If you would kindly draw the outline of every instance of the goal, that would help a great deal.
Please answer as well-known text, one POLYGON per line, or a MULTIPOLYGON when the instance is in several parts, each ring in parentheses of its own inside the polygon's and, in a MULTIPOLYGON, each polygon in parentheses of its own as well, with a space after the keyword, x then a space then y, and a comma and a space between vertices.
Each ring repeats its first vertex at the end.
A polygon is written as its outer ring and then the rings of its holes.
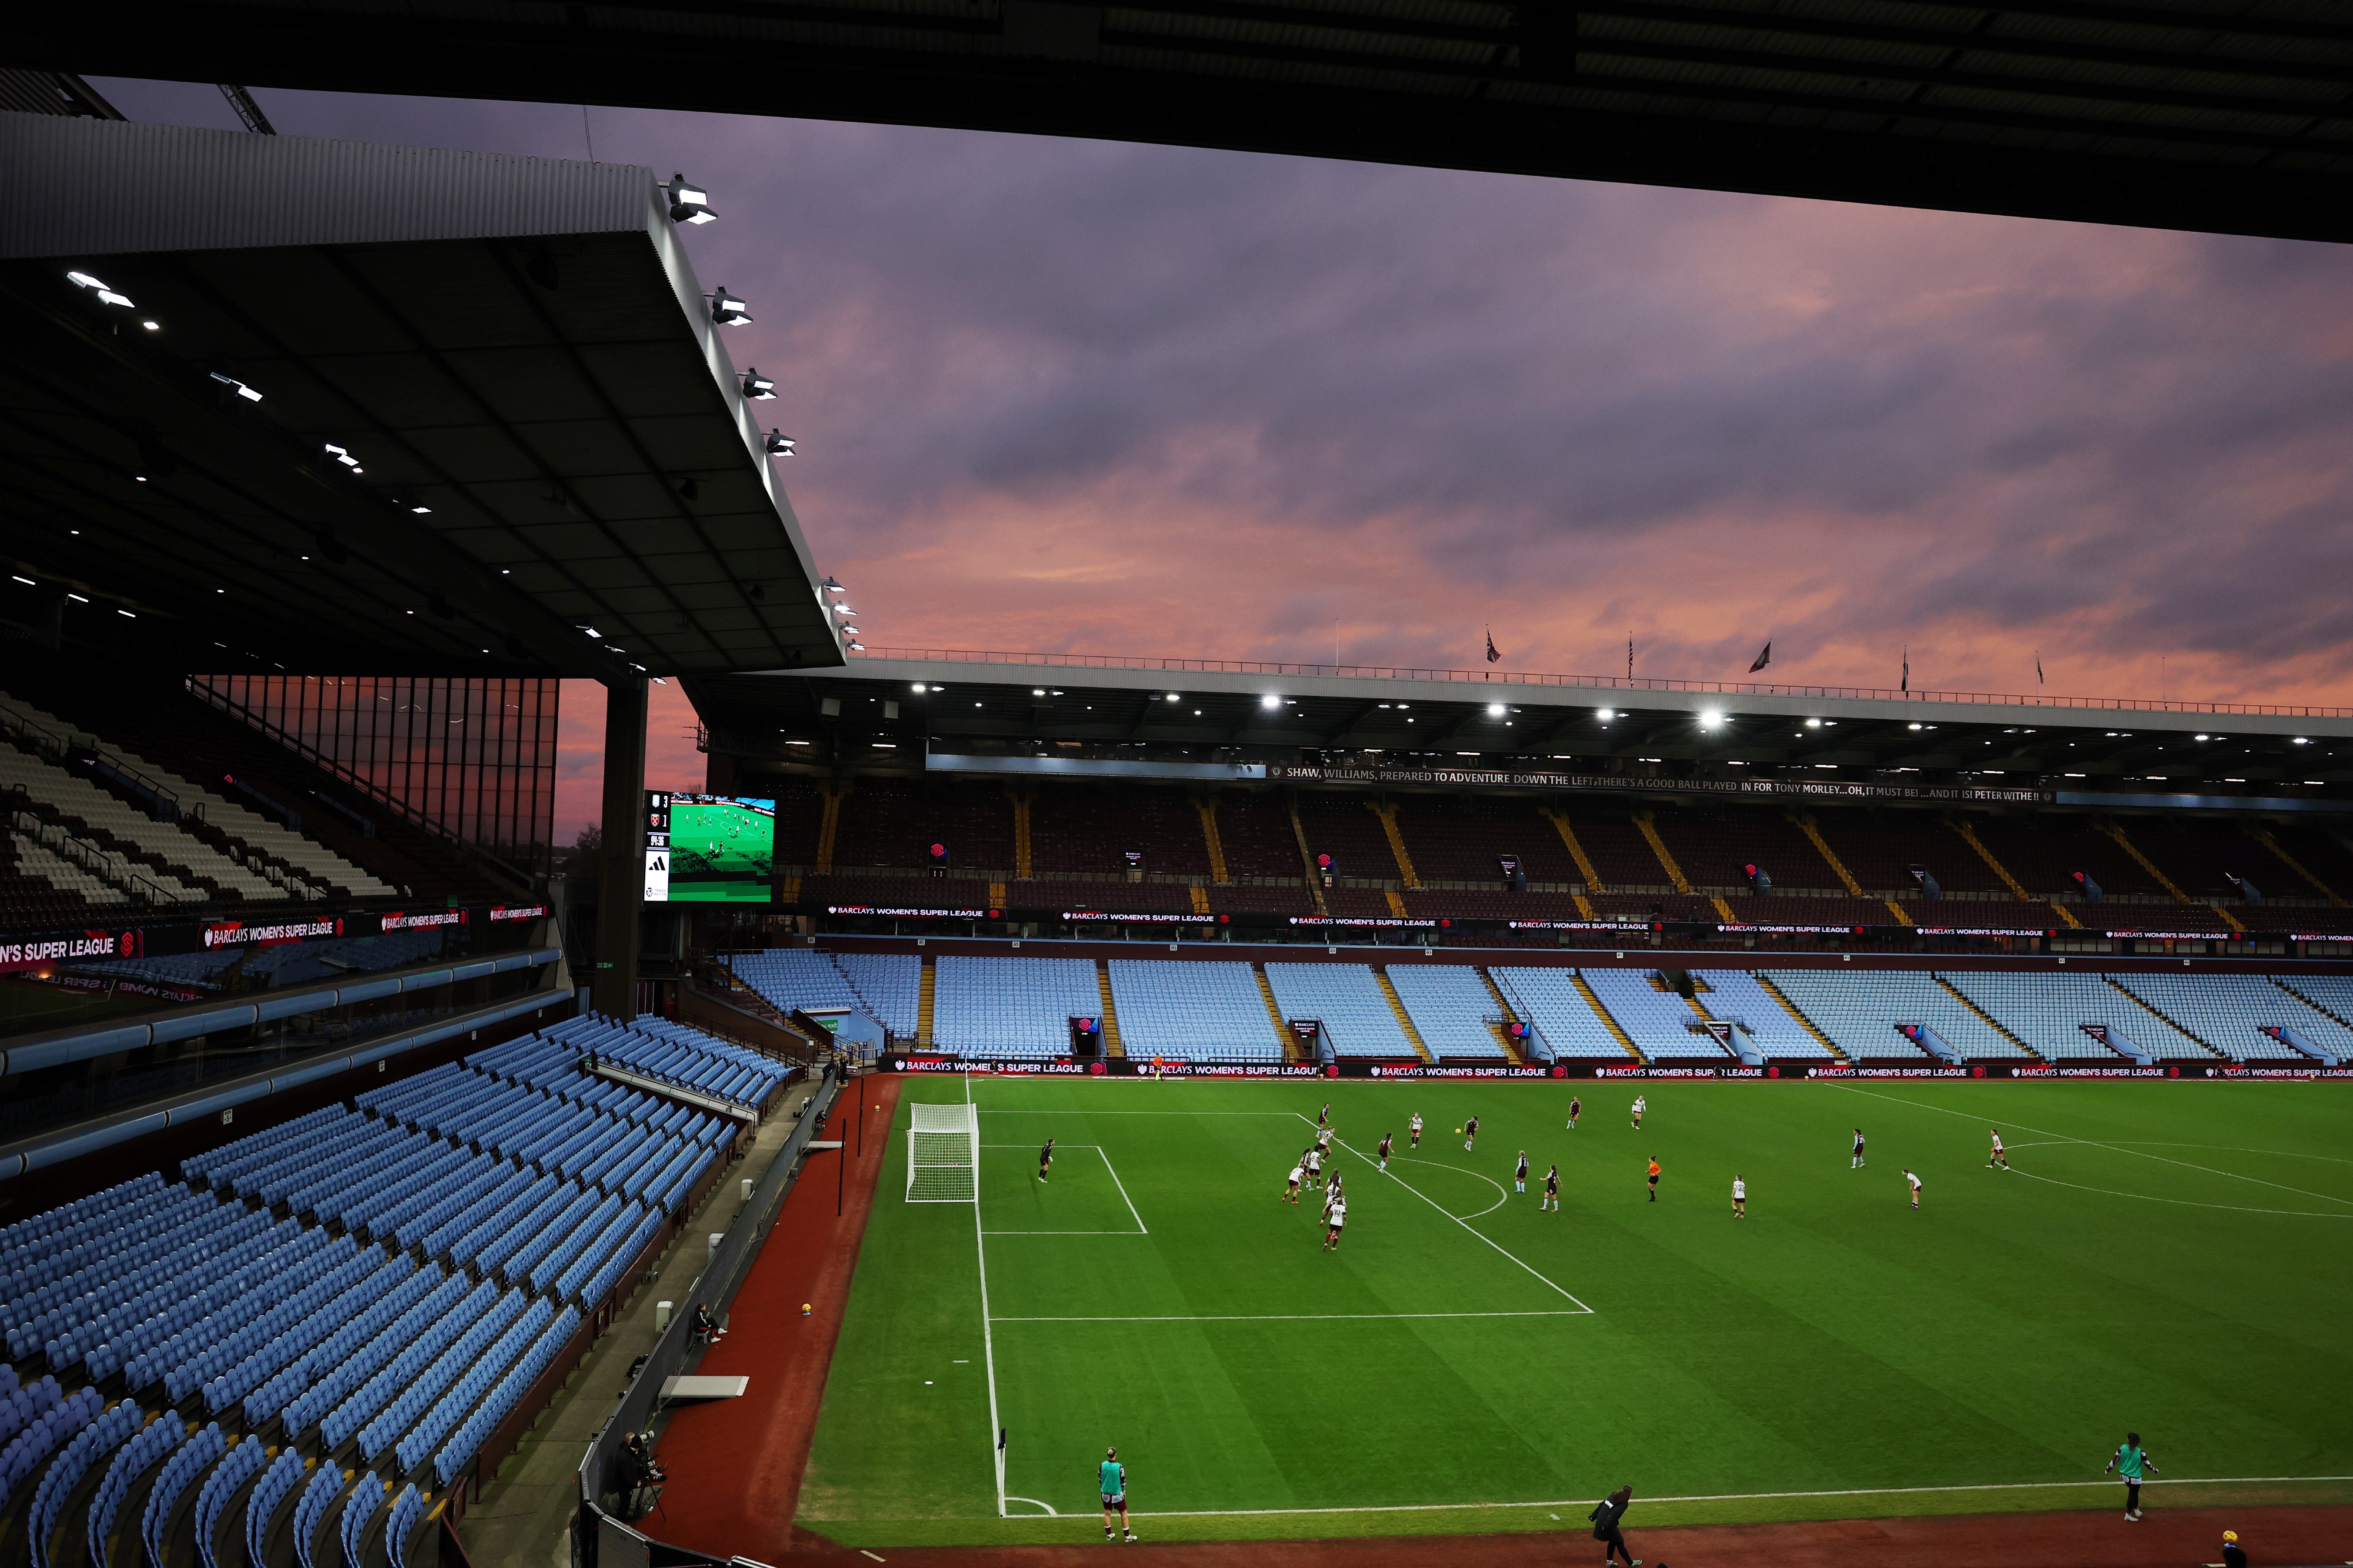
POLYGON ((976 1110, 970 1103, 931 1104, 918 1103, 912 1107, 913 1120, 908 1141, 908 1177, 907 1202, 976 1202, 978 1147, 976 1110))

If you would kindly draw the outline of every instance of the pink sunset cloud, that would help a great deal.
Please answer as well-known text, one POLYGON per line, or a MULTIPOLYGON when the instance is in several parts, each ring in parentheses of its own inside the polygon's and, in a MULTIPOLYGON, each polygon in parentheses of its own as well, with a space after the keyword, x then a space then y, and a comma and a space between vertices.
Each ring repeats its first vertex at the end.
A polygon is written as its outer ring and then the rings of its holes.
MULTIPOLYGON (((1768 636, 1778 679, 1892 686, 1907 647, 1915 686, 2031 691, 2038 651, 2053 693, 2353 703, 2353 612, 2340 588, 2353 562, 2353 255, 2342 247, 1218 153, 893 128, 590 110, 273 92, 269 110, 288 132, 586 156, 691 171, 723 216, 687 236, 700 274, 745 296, 756 319, 729 346, 779 383, 768 416, 801 444, 782 472, 819 566, 849 584, 868 645, 1472 666, 1491 625, 1510 669, 1621 673, 1630 633, 1643 675, 1737 679, 1768 636)), ((582 686, 565 691, 564 821, 592 816, 602 701, 582 686)), ((656 689, 649 774, 680 786, 702 780, 676 686, 656 689)), ((135 116, 204 118, 227 112, 211 89, 107 83, 135 116)))

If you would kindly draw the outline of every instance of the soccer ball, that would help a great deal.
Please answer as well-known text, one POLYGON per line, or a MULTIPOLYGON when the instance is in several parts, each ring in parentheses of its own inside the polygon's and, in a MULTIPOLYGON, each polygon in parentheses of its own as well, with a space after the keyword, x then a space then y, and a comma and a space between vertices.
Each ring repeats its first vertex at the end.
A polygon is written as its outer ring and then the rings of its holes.
POLYGON ((1453 1130, 1456 1135, 1461 1135, 1463 1131, 1463 1128, 1460 1126, 1453 1130))

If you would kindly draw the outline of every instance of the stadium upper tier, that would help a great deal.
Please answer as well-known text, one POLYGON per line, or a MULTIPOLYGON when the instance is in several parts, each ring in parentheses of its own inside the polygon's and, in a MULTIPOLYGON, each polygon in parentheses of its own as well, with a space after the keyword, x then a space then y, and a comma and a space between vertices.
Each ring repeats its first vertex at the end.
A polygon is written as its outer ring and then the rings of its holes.
POLYGON ((1103 1017, 1105 1048, 1126 1056, 1212 1063, 1366 1058, 1400 1062, 1587 1062, 1672 1066, 1847 1061, 1873 1065, 2249 1063, 2336 1065, 2353 1061, 2353 984, 2336 976, 2035 970, 1730 966, 1716 959, 1686 971, 1525 962, 1476 965, 1401 958, 1387 963, 1138 957, 923 956, 790 949, 728 954, 733 971, 780 1009, 851 1006, 877 1017, 901 1047, 977 1061, 1070 1058, 1072 1017, 1103 1017), (931 1001, 910 1029, 867 1008, 844 980, 844 966, 895 960, 894 984, 931 1001))
POLYGON ((1532 931, 1564 922, 1698 924, 1797 931, 1911 927, 1922 931, 2122 932, 2225 940, 2263 932, 2353 937, 2353 853, 2337 835, 2353 817, 2250 811, 2105 809, 2041 803, 1718 800, 1679 794, 1489 794, 1473 787, 1393 789, 1355 781, 1182 783, 846 775, 822 784, 790 777, 776 786, 781 901, 816 914, 955 912, 1077 921, 1126 915, 1187 920, 1523 922, 1532 931))
POLYGON ((0 844, 0 925, 32 926, 111 921, 153 910, 195 913, 221 907, 256 906, 280 910, 360 900, 504 897, 451 843, 362 795, 299 755, 172 685, 83 682, 63 668, 25 663, 0 693, 0 805, 7 815, 0 844))
POLYGON ((731 1151, 743 1122, 599 1074, 596 1062, 714 1094, 763 1100, 786 1070, 773 1060, 658 1019, 629 1027, 586 1016, 205 1151, 183 1162, 179 1182, 154 1172, 1 1228, 0 1495, 21 1560, 46 1563, 392 1563, 433 1561, 428 1501, 452 1488, 575 1338, 594 1332, 731 1151))

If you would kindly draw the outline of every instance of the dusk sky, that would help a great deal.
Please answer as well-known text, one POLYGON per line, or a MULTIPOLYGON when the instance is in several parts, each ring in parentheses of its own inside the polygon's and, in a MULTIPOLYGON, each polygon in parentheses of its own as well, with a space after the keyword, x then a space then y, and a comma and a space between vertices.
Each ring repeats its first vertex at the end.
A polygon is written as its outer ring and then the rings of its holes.
MULTIPOLYGON (((2050 693, 2352 703, 2353 248, 1108 143, 806 121, 259 90, 281 132, 583 158, 684 171, 709 188, 722 221, 688 232, 700 278, 744 297, 756 319, 726 344, 778 383, 763 416, 801 444, 781 470, 819 567, 848 584, 868 646, 1472 666, 1490 625, 1507 669, 1622 675, 1630 633, 1641 675, 1737 679, 1769 637, 1772 679, 1893 687, 1907 645, 1915 688, 2032 692, 2039 648, 2050 693)), ((561 837, 594 816, 602 705, 592 683, 567 683, 561 837)), ((214 88, 100 80, 132 119, 237 127, 214 88)), ((657 689, 649 783, 699 786, 689 711, 675 686, 657 689)))

